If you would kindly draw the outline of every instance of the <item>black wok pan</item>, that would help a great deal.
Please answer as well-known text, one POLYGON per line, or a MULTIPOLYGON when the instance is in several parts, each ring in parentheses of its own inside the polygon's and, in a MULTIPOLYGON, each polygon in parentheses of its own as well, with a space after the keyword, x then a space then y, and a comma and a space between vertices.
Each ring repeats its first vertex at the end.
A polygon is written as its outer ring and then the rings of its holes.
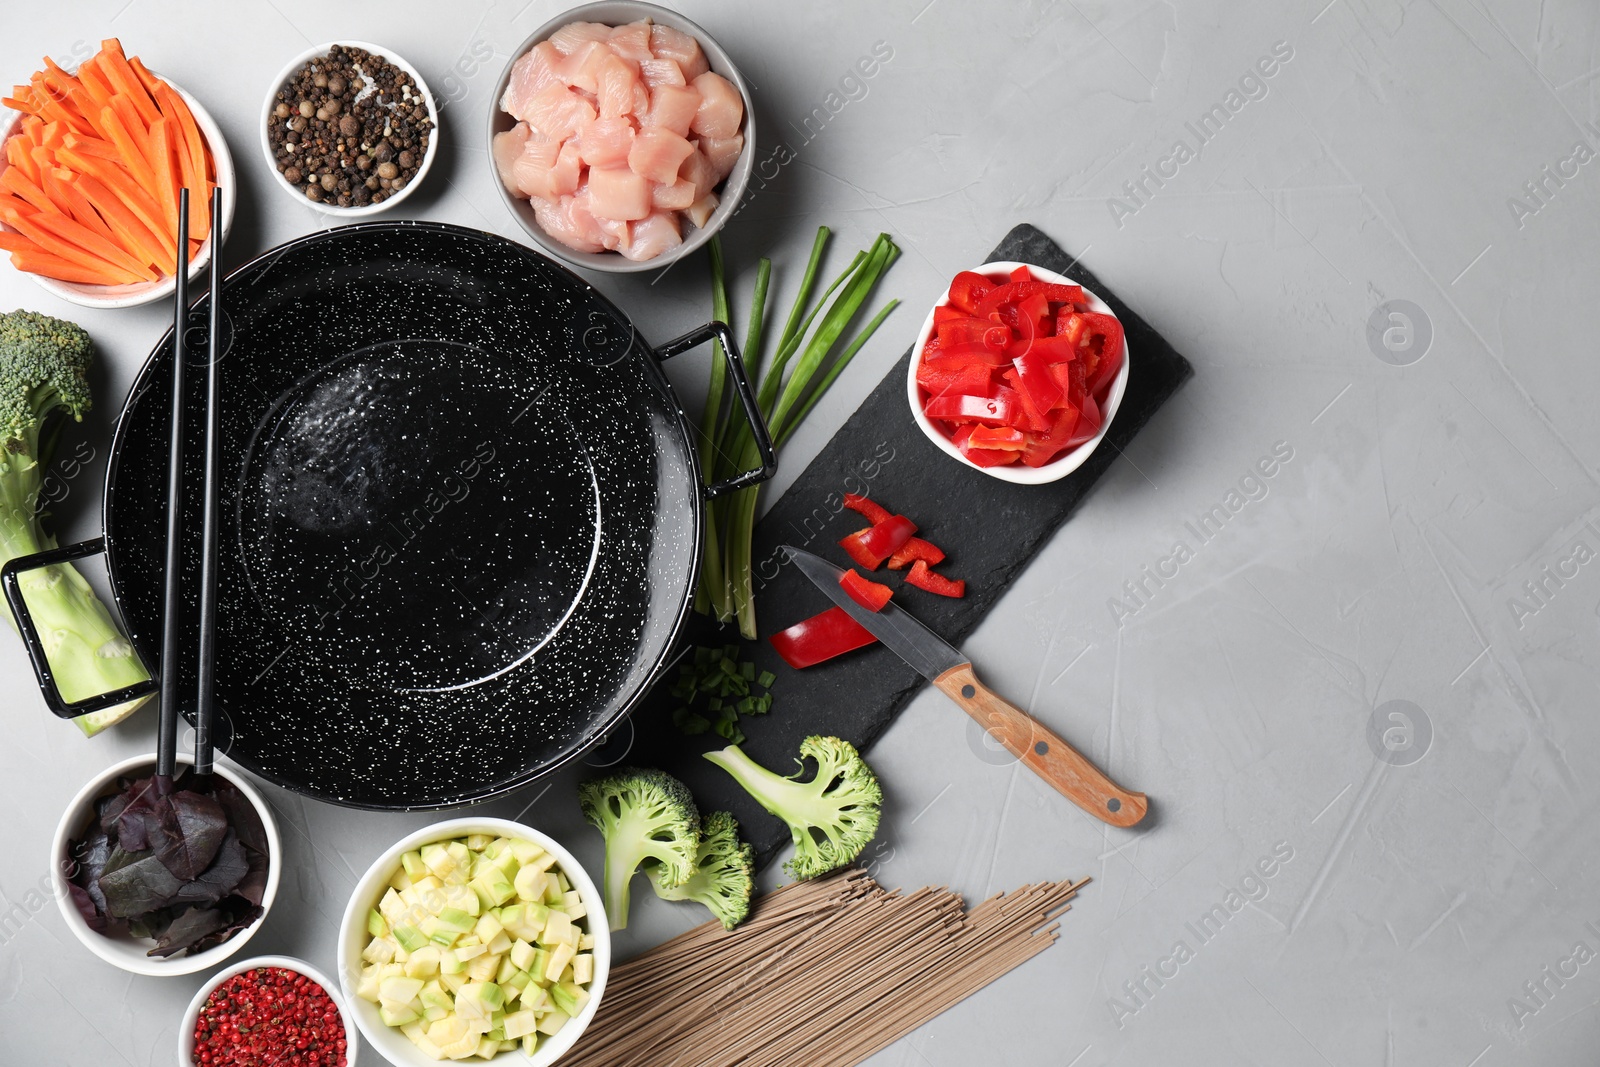
MULTIPOLYGON (((245 768, 303 795, 359 808, 402 809, 454 806, 508 792, 584 752, 627 714, 671 655, 696 587, 704 497, 771 476, 773 455, 728 329, 716 322, 652 349, 617 308, 567 269, 499 236, 432 223, 378 222, 336 229, 298 239, 234 271, 224 282, 223 525, 219 538, 217 747, 245 768), (693 431, 658 363, 715 336, 723 343, 737 392, 763 446, 763 467, 704 489, 693 431)), ((172 336, 167 333, 134 383, 114 439, 104 501, 104 538, 13 562, 10 572, 105 551, 115 598, 139 654, 153 670, 160 657, 162 550, 172 336)), ((80 714, 127 699, 127 691, 69 705, 61 699, 19 596, 11 598, 48 702, 59 715, 80 714)), ((191 353, 204 353, 205 297, 194 307, 191 353)), ((195 434, 185 484, 199 485, 202 454, 195 434)), ((204 375, 194 374, 196 406, 204 375)))

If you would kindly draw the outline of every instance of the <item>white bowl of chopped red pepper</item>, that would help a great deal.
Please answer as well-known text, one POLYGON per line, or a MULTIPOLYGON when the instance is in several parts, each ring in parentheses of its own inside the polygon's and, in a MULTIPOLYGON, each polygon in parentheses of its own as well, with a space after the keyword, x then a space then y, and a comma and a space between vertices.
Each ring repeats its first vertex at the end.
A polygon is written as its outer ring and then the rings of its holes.
POLYGON ((952 458, 997 479, 1020 484, 1041 484, 1058 480, 1080 467, 1102 441, 1124 395, 1130 369, 1122 325, 1102 299, 1065 276, 1028 264, 998 260, 959 274, 930 311, 918 337, 906 384, 913 419, 933 444, 952 458))
POLYGON ((150 976, 182 975, 213 968, 238 952, 258 929, 274 901, 279 882, 281 843, 271 808, 244 776, 218 764, 209 783, 195 782, 189 759, 182 756, 169 792, 152 785, 156 759, 152 753, 118 762, 85 785, 68 805, 53 840, 51 874, 54 896, 68 928, 97 957, 123 970, 150 976))
POLYGON ((239 962, 218 973, 199 990, 189 1004, 180 1029, 178 1067, 354 1067, 359 1043, 354 1023, 336 983, 305 961, 285 956, 260 956, 239 962))

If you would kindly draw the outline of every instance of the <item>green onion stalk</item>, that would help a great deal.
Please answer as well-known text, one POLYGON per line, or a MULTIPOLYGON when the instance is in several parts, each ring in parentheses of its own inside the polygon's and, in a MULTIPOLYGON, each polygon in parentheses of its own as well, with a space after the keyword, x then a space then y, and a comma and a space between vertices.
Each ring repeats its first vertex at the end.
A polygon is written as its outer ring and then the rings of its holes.
MULTIPOLYGON (((899 251, 887 234, 880 234, 867 251, 857 252, 846 269, 812 302, 831 230, 820 226, 795 298, 768 362, 765 358, 765 327, 772 268, 769 258, 759 260, 743 350, 747 371, 774 444, 780 449, 899 302, 892 299, 849 339, 844 336, 899 251)), ((725 622, 737 620, 742 636, 753 640, 757 635, 751 574, 752 536, 762 487, 756 484, 710 502, 705 534, 705 561, 695 607, 725 622)), ((702 466, 708 483, 760 465, 760 454, 754 434, 735 398, 729 395, 725 362, 719 345, 714 355, 707 400, 700 425, 702 466)), ((713 316, 731 326, 725 264, 719 240, 713 236, 710 255, 713 316)))

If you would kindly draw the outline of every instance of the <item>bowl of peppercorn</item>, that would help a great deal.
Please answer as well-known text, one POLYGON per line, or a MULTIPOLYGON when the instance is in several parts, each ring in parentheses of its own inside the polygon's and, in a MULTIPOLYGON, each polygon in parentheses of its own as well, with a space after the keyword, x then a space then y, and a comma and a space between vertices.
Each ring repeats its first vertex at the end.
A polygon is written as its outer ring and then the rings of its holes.
POLYGON ((392 51, 366 42, 339 42, 315 46, 291 60, 278 75, 264 103, 260 128, 262 148, 277 185, 297 200, 317 210, 342 217, 362 217, 388 209, 406 197, 425 177, 438 150, 438 114, 434 99, 420 73, 392 51))
POLYGON ((178 1067, 256 1067, 268 1063, 280 1067, 354 1067, 358 1049, 358 1034, 337 983, 304 961, 286 956, 260 956, 232 965, 208 980, 192 998, 179 1031, 178 1067))

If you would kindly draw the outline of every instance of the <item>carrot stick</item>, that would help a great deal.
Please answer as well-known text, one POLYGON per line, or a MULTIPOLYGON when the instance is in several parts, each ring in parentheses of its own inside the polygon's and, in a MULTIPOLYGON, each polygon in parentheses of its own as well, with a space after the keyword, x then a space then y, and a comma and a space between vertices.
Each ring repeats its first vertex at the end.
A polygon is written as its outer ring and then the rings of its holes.
POLYGON ((82 188, 102 213, 115 210, 114 205, 121 204, 149 230, 164 255, 153 261, 158 270, 166 271, 166 264, 175 263, 177 254, 175 234, 166 227, 160 207, 127 171, 104 159, 80 154, 72 149, 63 147, 58 153, 58 158, 84 178, 95 178, 95 185, 85 181, 82 188))
POLYGON ((99 108, 109 105, 111 98, 114 94, 111 86, 98 65, 96 57, 91 57, 79 65, 77 76, 89 96, 95 103, 94 113, 98 112, 99 108))
POLYGON ((106 239, 121 244, 120 240, 89 202, 77 185, 72 180, 72 171, 56 168, 49 168, 43 172, 42 187, 53 203, 67 211, 74 220, 106 239))
POLYGON ((0 186, 12 192, 37 210, 48 212, 55 209, 39 186, 25 175, 20 167, 9 167, 0 174, 0 186))
POLYGON ((30 221, 65 244, 70 244, 144 280, 153 281, 157 279, 157 273, 144 265, 119 246, 93 232, 88 228, 66 216, 41 214, 30 221))
POLYGON ((148 154, 141 146, 140 142, 125 124, 121 116, 111 107, 101 111, 101 118, 110 140, 117 148, 121 156, 120 160, 138 185, 146 192, 152 192, 157 189, 155 177, 149 165, 148 154))
POLYGON ((198 126, 191 110, 180 94, 169 85, 162 83, 162 109, 165 114, 176 116, 184 136, 195 172, 200 176, 208 179, 213 177, 209 151, 205 139, 198 126))
POLYGON ((211 226, 210 213, 211 201, 207 181, 210 176, 209 155, 204 139, 187 104, 177 92, 164 82, 158 85, 157 98, 165 115, 175 123, 174 133, 182 136, 174 138, 174 149, 179 157, 181 184, 191 190, 190 209, 190 234, 202 240, 209 235, 211 226))
POLYGON ((0 221, 8 225, 13 225, 15 219, 28 217, 37 213, 37 209, 14 195, 7 192, 0 194, 0 221))
POLYGON ((0 251, 7 251, 41 252, 45 251, 31 240, 19 233, 7 230, 0 232, 0 251))
POLYGON ((11 253, 12 264, 19 270, 52 278, 58 280, 83 284, 104 285, 125 284, 138 281, 137 277, 126 274, 108 266, 102 269, 86 267, 47 253, 18 250, 11 253))
POLYGON ((160 79, 148 70, 139 57, 131 57, 128 61, 130 67, 134 72, 143 86, 151 95, 159 106, 160 101, 156 95, 158 85, 163 84, 160 79))
POLYGON ((85 175, 75 174, 71 180, 91 202, 101 204, 98 210, 121 244, 136 258, 165 276, 164 264, 172 260, 172 256, 164 251, 163 244, 149 228, 96 179, 85 175))
POLYGON ((125 96, 134 107, 147 125, 159 118, 159 110, 122 53, 119 45, 115 51, 104 46, 98 58, 100 68, 118 96, 125 96))
POLYGON ((38 124, 38 135, 35 142, 51 149, 57 148, 64 144, 68 131, 67 127, 59 123, 42 123, 38 124))
POLYGON ((86 137, 75 133, 67 132, 62 141, 62 145, 82 154, 95 156, 113 162, 121 162, 122 156, 116 147, 107 141, 94 137, 86 137))
POLYGON ((139 275, 118 266, 58 236, 50 230, 42 216, 35 215, 16 219, 13 224, 14 228, 35 242, 48 254, 99 272, 104 276, 118 278, 120 282, 139 281, 139 275))
POLYGON ((6 141, 5 148, 5 155, 9 164, 17 168, 30 180, 36 183, 40 180, 40 173, 36 162, 33 158, 23 138, 14 136, 6 141))
POLYGON ((172 221, 176 233, 178 215, 178 176, 174 173, 175 162, 173 151, 171 120, 164 117, 152 124, 149 133, 150 162, 157 185, 158 199, 172 221))

